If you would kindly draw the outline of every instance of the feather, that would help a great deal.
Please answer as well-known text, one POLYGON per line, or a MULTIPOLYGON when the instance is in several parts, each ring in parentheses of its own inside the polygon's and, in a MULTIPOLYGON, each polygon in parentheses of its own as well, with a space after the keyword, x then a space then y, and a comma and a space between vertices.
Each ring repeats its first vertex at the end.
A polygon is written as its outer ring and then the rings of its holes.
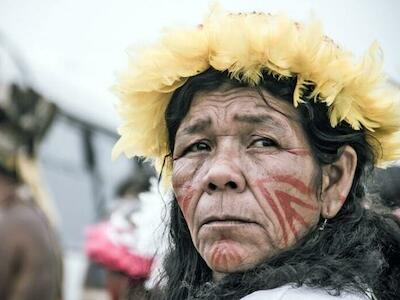
MULTIPOLYGON (((201 26, 190 28, 172 28, 164 31, 160 40, 154 44, 131 51, 129 67, 119 78, 118 83, 113 89, 120 99, 117 109, 122 119, 122 125, 119 129, 120 138, 112 151, 113 160, 123 152, 128 156, 144 156, 153 161, 159 170, 168 152, 167 130, 164 118, 165 111, 174 91, 183 85, 187 79, 212 67, 222 72, 227 70, 230 76, 251 86, 256 86, 261 82, 264 71, 278 78, 297 76, 297 81, 293 97, 294 107, 305 101, 303 92, 307 85, 313 85, 313 91, 309 98, 326 104, 329 108, 329 117, 331 126, 335 127, 341 122, 346 122, 355 130, 364 129, 368 131, 368 140, 379 157, 377 164, 382 165, 400 157, 400 90, 387 86, 382 69, 382 53, 377 43, 373 43, 361 61, 357 63, 349 52, 345 51, 324 35, 320 22, 312 18, 305 24, 295 22, 283 14, 273 15, 260 13, 240 14, 227 13, 217 5, 213 5, 201 26)), ((171 175, 172 162, 168 159, 164 177, 167 183, 171 175)))

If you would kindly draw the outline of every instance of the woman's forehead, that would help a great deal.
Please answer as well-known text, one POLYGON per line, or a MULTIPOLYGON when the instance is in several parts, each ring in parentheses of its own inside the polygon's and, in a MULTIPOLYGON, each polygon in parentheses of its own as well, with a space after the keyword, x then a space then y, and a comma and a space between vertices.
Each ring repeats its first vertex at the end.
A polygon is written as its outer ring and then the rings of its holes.
POLYGON ((302 136, 304 135, 301 125, 298 121, 299 117, 295 109, 291 104, 284 100, 278 99, 267 92, 256 88, 242 87, 234 87, 226 88, 224 87, 217 90, 198 93, 193 99, 190 110, 180 125, 177 136, 187 136, 196 135, 211 130, 215 133, 223 135, 231 135, 240 132, 244 133, 253 128, 262 128, 266 130, 278 133, 283 136, 291 135, 302 136))
POLYGON ((200 115, 206 115, 216 110, 222 110, 227 113, 230 112, 235 116, 246 114, 248 112, 255 113, 261 115, 265 113, 273 115, 280 115, 280 117, 285 117, 292 120, 298 120, 299 118, 298 114, 292 104, 284 100, 278 98, 263 89, 252 87, 235 87, 224 85, 217 89, 210 91, 203 91, 196 93, 191 104, 191 107, 185 119, 185 121, 198 117, 200 115))

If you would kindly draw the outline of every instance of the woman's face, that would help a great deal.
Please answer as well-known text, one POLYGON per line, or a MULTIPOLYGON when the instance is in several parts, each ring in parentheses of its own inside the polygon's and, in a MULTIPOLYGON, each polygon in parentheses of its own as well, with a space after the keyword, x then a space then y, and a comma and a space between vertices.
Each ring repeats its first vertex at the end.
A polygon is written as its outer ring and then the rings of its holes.
POLYGON ((292 246, 318 223, 321 209, 317 194, 318 167, 314 159, 295 110, 291 104, 279 100, 263 91, 264 100, 256 90, 251 88, 230 88, 226 86, 211 92, 198 93, 193 100, 190 110, 182 122, 177 132, 174 152, 173 175, 173 187, 178 202, 187 223, 195 247, 217 277, 221 274, 245 270, 253 267, 274 255, 292 246))

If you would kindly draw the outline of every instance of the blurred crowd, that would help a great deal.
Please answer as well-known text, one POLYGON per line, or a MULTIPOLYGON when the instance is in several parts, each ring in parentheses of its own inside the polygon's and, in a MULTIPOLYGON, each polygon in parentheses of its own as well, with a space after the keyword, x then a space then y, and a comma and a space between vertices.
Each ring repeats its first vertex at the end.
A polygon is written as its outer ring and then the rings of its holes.
MULTIPOLYGON (((2 86, 0 102, 0 279, 0 299, 20 300, 25 299, 63 299, 63 253, 56 226, 54 205, 47 193, 37 162, 39 147, 57 112, 57 107, 32 89, 11 84, 7 86, 2 86)), ((161 248, 160 242, 163 229, 160 222, 163 216, 158 185, 154 171, 147 163, 136 161, 134 172, 116 187, 115 198, 105 210, 105 215, 96 223, 84 229, 86 237, 85 251, 91 262, 86 277, 86 286, 104 290, 110 299, 146 299, 153 285, 149 280, 155 264, 155 255, 161 248)))
MULTIPOLYGON (((104 199, 102 179, 96 167, 94 143, 92 141, 97 129, 69 116, 83 134, 82 156, 93 187, 92 194, 96 199, 81 197, 78 203, 93 201, 91 216, 84 220, 89 226, 79 224, 78 229, 83 238, 83 244, 77 247, 79 252, 87 257, 77 259, 71 258, 69 246, 64 235, 69 231, 61 227, 68 226, 68 222, 60 222, 60 216, 66 218, 57 200, 58 193, 50 193, 54 188, 49 176, 45 176, 40 162, 41 144, 48 136, 58 118, 67 116, 65 112, 33 87, 28 80, 10 79, 3 70, 5 58, 10 63, 10 57, 6 57, 0 49, 0 238, 0 299, 9 300, 52 300, 63 299, 67 300, 94 299, 146 299, 154 285, 157 268, 162 247, 161 242, 164 229, 160 222, 166 217, 163 212, 164 205, 154 170, 148 163, 137 160, 126 162, 128 171, 111 185, 112 190, 110 199, 104 199), (78 271, 71 269, 71 262, 79 265, 78 271)), ((110 158, 105 164, 113 164, 110 158)), ((62 173, 62 166, 58 166, 58 171, 62 173)), ((73 197, 71 192, 66 198, 73 197)), ((73 206, 72 202, 66 206, 73 206)))

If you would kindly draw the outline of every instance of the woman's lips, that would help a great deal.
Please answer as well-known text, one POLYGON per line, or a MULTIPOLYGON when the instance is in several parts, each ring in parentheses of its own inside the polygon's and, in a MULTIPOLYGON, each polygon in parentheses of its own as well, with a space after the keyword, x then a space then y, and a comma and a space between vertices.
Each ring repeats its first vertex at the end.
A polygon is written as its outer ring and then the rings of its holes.
POLYGON ((200 226, 213 226, 217 227, 230 226, 240 226, 252 224, 257 224, 257 223, 250 219, 238 217, 226 216, 222 216, 224 217, 209 217, 203 220, 203 221, 200 226))
POLYGON ((213 227, 223 227, 240 226, 253 224, 257 224, 253 222, 246 222, 234 220, 226 220, 224 221, 213 221, 205 224, 202 226, 213 227))

